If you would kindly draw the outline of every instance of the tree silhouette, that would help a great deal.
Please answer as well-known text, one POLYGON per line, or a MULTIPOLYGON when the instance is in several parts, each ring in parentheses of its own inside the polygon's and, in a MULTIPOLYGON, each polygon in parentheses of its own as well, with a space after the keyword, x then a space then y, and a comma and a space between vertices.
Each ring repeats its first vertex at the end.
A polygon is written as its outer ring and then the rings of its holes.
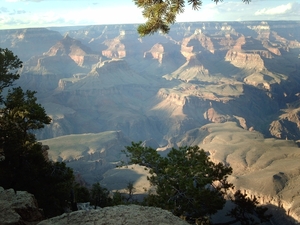
POLYGON ((22 190, 27 191, 35 195, 40 207, 44 209, 46 216, 50 216, 57 215, 63 212, 63 208, 68 205, 69 194, 74 182, 74 177, 73 172, 70 168, 66 167, 65 163, 51 162, 44 153, 43 146, 37 142, 33 131, 42 128, 52 120, 47 115, 44 108, 38 103, 34 91, 28 90, 24 92, 19 86, 8 90, 7 95, 3 97, 3 89, 12 86, 14 81, 19 78, 18 69, 21 68, 21 61, 9 49, 0 49, 0 155, 0 186, 7 188, 12 188, 15 190, 22 190))

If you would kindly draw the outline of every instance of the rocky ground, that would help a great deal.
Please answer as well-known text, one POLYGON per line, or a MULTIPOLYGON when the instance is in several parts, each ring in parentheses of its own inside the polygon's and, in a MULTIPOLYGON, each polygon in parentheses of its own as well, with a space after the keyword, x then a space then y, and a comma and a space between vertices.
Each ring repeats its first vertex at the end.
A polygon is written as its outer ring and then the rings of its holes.
POLYGON ((63 225, 67 224, 78 225, 82 224, 89 225, 139 225, 143 224, 152 225, 187 225, 188 223, 175 216, 171 213, 165 210, 153 207, 148 207, 133 205, 119 205, 121 206, 109 207, 95 210, 85 211, 78 211, 66 214, 40 222, 38 225, 63 225))
POLYGON ((14 191, 13 189, 9 189, 5 190, 0 186, 0 225, 25 225, 36 224, 44 218, 42 209, 39 208, 35 197, 31 194, 25 191, 14 191))
POLYGON ((67 224, 78 225, 82 224, 89 225, 133 225, 147 224, 148 225, 184 225, 188 223, 175 216, 168 211, 153 207, 146 207, 135 205, 122 205, 113 207, 109 207, 93 210, 82 210, 63 214, 60 216, 44 220, 42 209, 38 208, 37 203, 33 195, 23 191, 18 191, 16 192, 12 189, 5 190, 0 186, 0 225, 33 225, 37 224, 42 225, 63 225, 67 224))

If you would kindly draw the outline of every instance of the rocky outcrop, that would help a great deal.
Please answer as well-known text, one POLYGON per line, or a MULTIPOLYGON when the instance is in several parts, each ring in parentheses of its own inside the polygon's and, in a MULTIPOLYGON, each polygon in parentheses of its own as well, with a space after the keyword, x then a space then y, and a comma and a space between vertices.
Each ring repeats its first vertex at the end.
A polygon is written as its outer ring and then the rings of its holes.
POLYGON ((211 122, 216 123, 220 123, 228 121, 230 118, 230 117, 225 115, 221 115, 217 112, 216 111, 214 108, 210 108, 205 112, 204 117, 204 118, 210 121, 211 122))
POLYGON ((32 224, 32 225, 37 223, 43 219, 43 212, 38 206, 37 202, 34 196, 25 191, 19 191, 15 192, 13 189, 9 189, 5 190, 0 186, 0 225, 27 225, 32 224))
POLYGON ((66 214, 40 222, 38 225, 63 225, 67 224, 78 225, 82 224, 93 225, 114 225, 123 224, 138 225, 142 224, 153 225, 187 225, 188 223, 173 215, 171 212, 157 208, 152 207, 148 207, 133 205, 109 207, 104 208, 95 210, 85 211, 79 211, 66 214))
POLYGON ((100 56, 94 53, 91 49, 84 45, 79 41, 69 37, 67 34, 63 39, 50 48, 48 52, 44 53, 44 55, 51 56, 59 56, 68 55, 77 65, 81 66, 85 66, 89 65, 90 66, 98 62, 100 58, 100 56))
POLYGON ((229 50, 226 55, 225 58, 226 61, 230 61, 233 65, 239 68, 243 68, 254 71, 259 71, 263 69, 264 67, 264 63, 260 55, 261 54, 254 53, 240 52, 232 50, 229 50))
POLYGON ((252 26, 251 25, 247 26, 251 29, 252 29, 258 33, 258 37, 256 38, 263 39, 269 39, 270 34, 271 30, 270 25, 269 26, 268 22, 262 21, 260 24, 252 26))
POLYGON ((119 37, 114 39, 108 40, 107 39, 104 43, 108 48, 102 51, 102 54, 108 58, 122 58, 126 57, 126 52, 125 45, 121 42, 122 38, 122 36, 120 37, 119 35, 119 37))
POLYGON ((186 58, 188 60, 196 54, 202 51, 210 51, 208 52, 214 53, 215 49, 214 44, 209 36, 208 36, 201 32, 203 31, 200 29, 196 29, 194 33, 194 34, 189 37, 187 37, 182 40, 181 51, 181 52, 186 58))
POLYGON ((277 120, 274 120, 270 125, 269 132, 275 137, 282 139, 288 139, 299 140, 300 130, 300 112, 299 101, 297 101, 293 103, 295 104, 289 104, 286 109, 282 110, 282 113, 277 120))
POLYGON ((150 51, 144 53, 144 58, 148 58, 149 57, 155 59, 160 63, 162 63, 163 58, 165 53, 165 50, 163 45, 159 43, 156 44, 152 47, 150 51))

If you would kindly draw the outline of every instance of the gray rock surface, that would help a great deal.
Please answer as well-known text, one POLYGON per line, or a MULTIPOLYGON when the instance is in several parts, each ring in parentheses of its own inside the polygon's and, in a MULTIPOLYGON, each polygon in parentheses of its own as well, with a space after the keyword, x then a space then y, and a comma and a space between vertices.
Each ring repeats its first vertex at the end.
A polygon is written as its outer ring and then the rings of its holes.
POLYGON ((148 225, 187 225, 188 223, 175 216, 170 212, 158 208, 152 207, 146 207, 134 205, 119 205, 121 206, 109 207, 88 211, 78 211, 61 215, 38 223, 38 225, 61 225, 68 224, 77 225, 81 224, 90 225, 139 225, 143 224, 148 225))
POLYGON ((43 215, 42 211, 38 206, 36 199, 33 195, 25 191, 18 191, 15 193, 14 189, 9 189, 5 190, 0 186, 0 225, 16 225, 35 224, 43 219, 43 215))

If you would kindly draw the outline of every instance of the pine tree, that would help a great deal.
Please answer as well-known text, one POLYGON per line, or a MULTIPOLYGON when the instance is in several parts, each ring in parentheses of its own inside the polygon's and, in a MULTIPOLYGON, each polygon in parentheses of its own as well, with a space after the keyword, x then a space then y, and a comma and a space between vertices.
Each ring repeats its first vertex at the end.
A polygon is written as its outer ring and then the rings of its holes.
POLYGON ((139 164, 148 167, 151 175, 148 179, 152 185, 156 187, 156 193, 149 195, 146 199, 146 204, 163 208, 172 211, 174 215, 184 217, 188 220, 197 221, 201 221, 205 220, 211 215, 215 213, 224 206, 225 202, 223 195, 233 185, 227 182, 227 176, 232 173, 232 169, 220 163, 216 164, 209 160, 207 153, 202 150, 197 146, 187 147, 182 147, 178 149, 173 148, 166 157, 160 156, 155 149, 148 147, 144 147, 139 143, 132 143, 132 146, 127 146, 125 152, 130 159, 130 163, 139 164))
POLYGON ((0 49, 0 156, 0 186, 6 188, 12 188, 16 191, 21 190, 27 191, 35 195, 40 207, 44 209, 46 216, 50 216, 57 215, 63 212, 63 208, 67 206, 70 191, 74 183, 74 178, 73 171, 63 163, 49 161, 43 151, 41 143, 38 143, 33 132, 52 122, 41 105, 37 103, 36 93, 30 90, 24 91, 19 87, 9 89, 6 96, 3 96, 3 90, 12 86, 14 81, 19 78, 18 69, 22 67, 22 62, 9 49, 0 49))
MULTIPOLYGON (((219 210, 223 209, 226 201, 225 198, 229 190, 233 189, 233 185, 227 181, 227 177, 232 173, 232 168, 221 163, 215 163, 211 161, 207 153, 202 149, 197 146, 185 146, 178 149, 172 148, 166 157, 162 157, 154 148, 143 146, 141 142, 137 143, 132 142, 132 146, 127 146, 123 152, 129 157, 129 163, 138 164, 148 168, 151 175, 147 178, 155 188, 156 192, 148 195, 144 200, 144 204, 159 207, 170 211, 175 215, 185 219, 189 222, 195 224, 210 224, 210 216, 214 214, 219 210)), ((259 206, 256 197, 251 199, 244 195, 238 190, 231 200, 236 206, 227 214, 234 219, 223 224, 232 224, 238 221, 244 224, 256 224, 257 221, 264 222, 270 220, 270 215, 266 215, 267 208, 259 206)))
MULTIPOLYGON (((143 8, 142 14, 147 20, 145 24, 141 24, 138 28, 138 33, 142 36, 150 35, 154 33, 159 31, 163 33, 168 33, 170 29, 170 25, 176 23, 176 15, 183 13, 186 6, 186 2, 191 5, 193 10, 199 10, 202 5, 202 0, 187 0, 189 1, 181 0, 134 0, 135 5, 139 8, 143 8)), ((216 3, 216 4, 224 0, 211 0, 216 3)), ((241 0, 246 3, 248 3, 252 0, 241 0)))

